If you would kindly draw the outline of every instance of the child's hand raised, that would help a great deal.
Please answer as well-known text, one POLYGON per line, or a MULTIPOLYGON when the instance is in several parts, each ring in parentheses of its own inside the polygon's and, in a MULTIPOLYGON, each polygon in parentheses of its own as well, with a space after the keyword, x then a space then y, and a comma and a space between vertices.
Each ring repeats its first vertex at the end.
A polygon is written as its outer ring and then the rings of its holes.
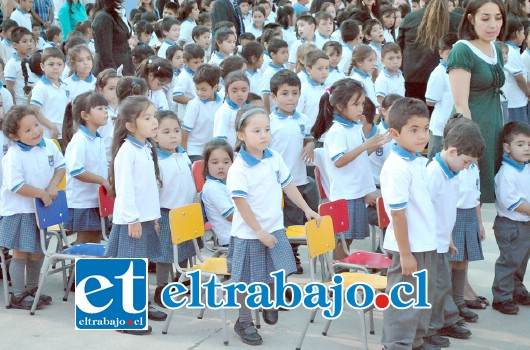
POLYGON ((366 141, 365 140, 365 145, 369 153, 379 149, 380 148, 385 144, 391 140, 391 138, 388 132, 384 134, 381 134, 378 133, 366 141))
POLYGON ((257 232, 258 239, 259 239, 262 244, 269 248, 273 248, 278 242, 275 236, 262 229, 261 230, 257 232))
POLYGON ((142 235, 142 229, 141 222, 135 222, 137 223, 129 224, 128 227, 128 235, 132 238, 136 239, 140 239, 142 235))
POLYGON ((401 254, 400 257, 400 261, 402 268, 402 274, 406 276, 408 276, 417 271, 417 262, 415 258, 411 253, 408 254, 401 254))

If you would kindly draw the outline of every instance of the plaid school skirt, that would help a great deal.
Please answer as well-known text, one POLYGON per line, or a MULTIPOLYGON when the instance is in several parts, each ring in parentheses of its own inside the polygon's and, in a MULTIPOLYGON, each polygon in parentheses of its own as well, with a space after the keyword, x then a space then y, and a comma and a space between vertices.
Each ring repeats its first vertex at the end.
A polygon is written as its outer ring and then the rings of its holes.
POLYGON ((480 228, 476 208, 472 208, 468 209, 457 209, 457 215, 455 224, 452 232, 453 242, 459 253, 449 257, 449 261, 471 261, 484 260, 483 252, 480 237, 480 228))
POLYGON ((34 213, 24 213, 8 216, 0 217, 0 246, 22 252, 33 253, 42 253, 39 231, 36 224, 36 218, 34 213))
POLYGON ((231 240, 227 260, 228 269, 231 273, 231 282, 243 282, 248 284, 254 282, 271 283, 275 280, 269 274, 284 268, 287 276, 295 272, 296 268, 293 252, 285 233, 285 229, 272 232, 278 242, 273 248, 268 248, 257 239, 243 239, 231 236, 231 240))
MULTIPOLYGON (((173 245, 169 221, 169 209, 161 208, 161 218, 159 219, 160 231, 159 237, 161 253, 159 257, 151 260, 152 262, 159 263, 174 263, 173 245)), ((181 262, 190 259, 196 255, 194 247, 193 241, 188 241, 181 244, 177 245, 179 262, 181 262)), ((204 247, 202 239, 198 239, 199 248, 204 247)))
POLYGON ((361 240, 365 238, 370 236, 368 219, 367 210, 364 198, 355 199, 347 200, 349 221, 350 221, 350 226, 348 230, 343 233, 346 239, 352 239, 361 240))
POLYGON ((69 220, 64 223, 64 229, 76 232, 93 231, 101 231, 101 224, 99 210, 98 208, 69 208, 69 220))
POLYGON ((105 255, 118 258, 147 258, 151 260, 159 258, 161 253, 160 248, 160 243, 158 235, 155 231, 153 221, 141 222, 142 230, 142 236, 138 239, 133 238, 128 235, 128 224, 123 225, 113 224, 108 244, 106 250, 105 255))

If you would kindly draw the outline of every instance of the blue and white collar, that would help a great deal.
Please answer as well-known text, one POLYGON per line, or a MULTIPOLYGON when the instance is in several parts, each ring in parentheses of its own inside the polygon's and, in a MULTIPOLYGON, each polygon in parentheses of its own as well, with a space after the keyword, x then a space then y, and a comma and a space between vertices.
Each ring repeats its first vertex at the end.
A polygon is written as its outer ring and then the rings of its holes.
MULTIPOLYGON (((91 72, 88 77, 83 80, 84 82, 91 83, 95 78, 93 74, 91 72)), ((75 81, 81 81, 81 80, 77 75, 75 72, 72 76, 72 80, 75 81)))
MULTIPOLYGON (((301 43, 305 43, 306 41, 305 39, 301 37, 300 39, 301 43)), ((313 42, 317 41, 316 40, 316 35, 314 34, 312 41, 313 42)))
POLYGON ((343 47, 344 46, 350 50, 353 51, 354 47, 353 49, 353 46, 346 43, 343 43, 343 47))
POLYGON ((354 126, 359 124, 359 122, 352 122, 345 119, 335 114, 333 116, 333 121, 338 123, 348 128, 353 128, 354 126))
POLYGON ((226 185, 226 181, 221 180, 210 175, 207 175, 206 178, 208 180, 210 180, 221 183, 225 185, 226 185))
POLYGON ((241 107, 236 104, 227 96, 225 97, 225 101, 229 106, 232 110, 239 110, 241 107))
POLYGON ((309 75, 305 67, 302 67, 301 71, 305 74, 306 78, 309 79, 309 75))
POLYGON ((39 147, 43 148, 46 147, 46 143, 44 139, 43 137, 37 146, 30 146, 23 143, 19 141, 15 141, 16 144, 20 147, 22 151, 27 152, 34 148, 35 147, 39 147))
POLYGON ((132 136, 133 135, 128 134, 126 138, 126 141, 128 141, 132 144, 138 148, 142 148, 147 145, 148 146, 152 145, 146 140, 145 143, 140 142, 139 140, 132 136))
MULTIPOLYGON (((50 85, 54 85, 52 81, 48 79, 44 74, 41 78, 41 81, 45 84, 50 85)), ((67 85, 68 84, 65 84, 60 78, 58 79, 59 83, 67 85)))
POLYGON ((186 21, 189 22, 194 22, 194 20, 190 18, 187 18, 186 21))
POLYGON ((286 119, 290 117, 291 117, 294 119, 299 119, 301 115, 300 114, 300 113, 295 110, 292 115, 290 115, 280 112, 278 107, 277 106, 273 112, 279 119, 286 119))
POLYGON ((332 37, 327 37, 318 31, 316 31, 316 35, 317 35, 321 38, 325 40, 330 40, 331 38, 332 37))
POLYGON ((267 57, 271 58, 270 54, 265 50, 263 52, 265 56, 269 56, 267 57))
POLYGON ((181 71, 181 69, 177 69, 173 68, 173 76, 176 76, 180 75, 181 71))
POLYGON ((445 68, 447 68, 447 63, 442 59, 440 59, 440 65, 444 67, 445 68))
MULTIPOLYGON (((12 57, 14 60, 18 62, 22 61, 22 58, 18 56, 16 52, 15 51, 12 55, 12 57)), ((32 56, 28 55, 27 54, 26 59, 28 59, 32 56)))
POLYGON ((363 79, 371 77, 371 74, 369 73, 365 73, 360 70, 356 67, 355 68, 354 66, 353 71, 362 77, 363 79))
POLYGON ((269 62, 269 67, 271 67, 277 70, 284 69, 285 67, 284 65, 280 66, 275 65, 273 62, 269 62))
POLYGON ((79 129, 88 139, 93 140, 98 137, 101 137, 99 133, 96 130, 96 134, 94 134, 85 126, 80 124, 79 129))
MULTIPOLYGON (((171 156, 173 153, 168 152, 164 151, 157 147, 156 149, 159 159, 165 159, 171 156)), ((176 153, 185 153, 185 151, 181 146, 177 146, 176 150, 175 148, 176 153)))
POLYGON ((195 73, 195 72, 190 69, 187 65, 183 65, 183 69, 189 74, 193 77, 194 77, 195 73))
POLYGON ((217 51, 216 50, 213 54, 219 59, 224 60, 225 56, 224 56, 217 51))
POLYGON ((376 125, 374 124, 376 123, 372 123, 372 128, 371 133, 366 137, 366 141, 367 140, 376 135, 378 131, 378 129, 376 125))
POLYGON ((258 69, 256 69, 253 71, 248 68, 246 68, 246 72, 251 76, 252 76, 258 72, 258 69))
POLYGON ((384 119, 381 119, 380 122, 383 127, 387 130, 389 129, 388 125, 385 123, 384 119))
POLYGON ((392 151, 396 153, 404 159, 411 161, 412 161, 419 157, 423 157, 422 156, 418 151, 415 156, 397 144, 393 144, 392 147, 392 151))
POLYGON ((369 45, 376 50, 380 52, 381 52, 382 48, 382 46, 375 43, 376 42, 370 41, 369 45))
POLYGON ((517 50, 520 50, 520 47, 513 43, 509 41, 505 41, 505 43, 506 45, 511 47, 517 50))
POLYGON ((335 71, 340 73, 340 69, 339 71, 338 66, 334 68, 330 67, 328 69, 329 73, 333 73, 335 71))
POLYGON ((264 159, 268 158, 273 157, 273 154, 267 147, 264 151, 262 160, 260 160, 256 158, 246 151, 244 146, 242 146, 239 152, 239 154, 248 167, 252 167, 258 164, 264 159))
POLYGON ((219 96, 217 92, 214 92, 214 100, 208 99, 201 99, 199 100, 203 103, 216 102, 221 102, 222 100, 220 96, 219 96))
POLYGON ((3 40, 8 46, 12 46, 12 42, 8 39, 5 37, 4 36, 3 40))
POLYGON ((20 13, 24 14, 28 14, 31 13, 23 10, 18 7, 17 6, 16 11, 22 12, 20 13))
POLYGON ((170 46, 175 46, 178 45, 174 42, 170 41, 166 39, 164 39, 163 42, 170 46))
POLYGON ((525 168, 525 166, 529 163, 521 164, 518 162, 509 158, 507 154, 504 154, 502 158, 502 163, 512 167, 513 168, 519 172, 522 172, 525 168))
MULTIPOLYGON (((386 67, 384 69, 383 67, 384 74, 388 77, 392 78, 396 78, 396 75, 395 75, 388 71, 386 67)), ((401 76, 402 74, 402 72, 399 68, 396 73, 397 73, 397 77, 401 76)))
POLYGON ((56 47, 56 46, 55 42, 51 41, 47 41, 46 43, 50 45, 52 47, 56 47))
POLYGON ((451 171, 444 161, 443 161, 439 152, 435 155, 435 159, 438 164, 439 164, 447 178, 450 179, 451 179, 457 176, 459 172, 458 171, 456 172, 451 171))
POLYGON ((324 86, 324 83, 318 83, 314 81, 308 76, 307 79, 307 81, 311 86, 316 87, 320 86, 324 86))

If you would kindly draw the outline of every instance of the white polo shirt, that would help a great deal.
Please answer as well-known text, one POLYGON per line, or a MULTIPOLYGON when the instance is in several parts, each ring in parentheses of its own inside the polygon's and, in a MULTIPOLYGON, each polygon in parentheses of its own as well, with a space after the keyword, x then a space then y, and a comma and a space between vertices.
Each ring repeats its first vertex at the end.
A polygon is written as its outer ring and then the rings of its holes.
POLYGON ((394 232, 394 224, 391 214, 391 210, 405 210, 408 227, 408 235, 411 252, 422 252, 433 251, 437 249, 436 224, 437 219, 430 195, 427 181, 426 166, 427 160, 418 153, 413 155, 396 144, 392 146, 392 151, 382 168, 380 179, 382 196, 385 204, 385 209, 390 219, 390 223, 387 229, 383 247, 388 250, 399 251, 394 232))
POLYGON ((6 61, 10 58, 15 54, 16 54, 16 51, 13 46, 11 41, 4 37, 0 42, 1 48, 3 51, 3 55, 6 60, 6 61))
POLYGON ((526 80, 527 74, 526 68, 520 54, 520 48, 516 45, 506 40, 505 44, 509 47, 508 61, 504 67, 506 74, 505 93, 508 100, 508 108, 514 108, 527 107, 528 99, 524 91, 520 89, 514 76, 523 75, 526 80))
POLYGON ((452 172, 441 158, 439 152, 427 166, 427 181, 432 203, 437 216, 436 227, 438 246, 437 253, 448 253, 450 241, 456 218, 459 182, 457 176, 459 172, 452 172))
POLYGON ((169 153, 157 148, 159 163, 160 174, 162 182, 162 188, 160 188, 160 208, 172 209, 193 203, 197 194, 195 188, 193 177, 191 170, 191 161, 183 148, 178 146, 175 153, 169 153))
POLYGON ((386 43, 393 42, 391 43, 395 42, 395 40, 392 34, 389 29, 383 28, 383 30, 385 42, 386 43))
POLYGON ((215 113, 213 124, 213 138, 220 138, 226 140, 232 147, 236 147, 235 146, 237 139, 235 126, 235 122, 237 115, 237 111, 241 108, 233 102, 229 97, 225 97, 225 100, 215 113))
POLYGON ((390 72, 385 68, 382 69, 376 80, 374 85, 375 89, 376 97, 380 96, 385 97, 390 94, 397 94, 401 96, 405 96, 405 81, 401 70, 398 69, 396 76, 390 72))
MULTIPOLYGON (((391 151, 392 141, 386 143, 379 149, 373 152, 369 155, 372 173, 375 185, 380 185, 380 175, 382 167, 384 163, 388 157, 391 151)), ((387 131, 377 125, 373 124, 371 133, 366 137, 366 141, 367 140, 379 133, 380 134, 385 134, 387 131)))
POLYGON ((262 74, 262 86, 261 93, 264 94, 269 94, 271 93, 270 86, 270 81, 273 76, 279 71, 286 68, 284 65, 280 66, 275 65, 271 62, 269 62, 262 74))
POLYGON ((475 163, 471 163, 468 169, 464 169, 459 172, 457 177, 459 182, 458 192, 458 196, 457 209, 465 209, 476 208, 480 203, 480 182, 479 171, 478 167, 475 163))
POLYGON ((336 81, 346 78, 346 76, 338 67, 333 68, 329 67, 329 74, 325 84, 327 87, 331 87, 336 81))
POLYGON ((70 101, 74 101, 76 97, 85 92, 90 92, 95 90, 96 78, 92 73, 86 79, 82 80, 78 77, 76 73, 75 73, 70 76, 63 81, 68 86, 70 101))
MULTIPOLYGON (((295 65, 297 61, 297 52, 299 47, 307 41, 303 38, 299 38, 301 39, 295 41, 290 48, 289 51, 288 63, 292 65, 295 65)), ((316 46, 316 33, 313 37, 312 41, 316 46)))
POLYGON ((2 96, 3 104, 2 108, 4 113, 4 115, 9 111, 14 104, 12 95, 11 94, 7 89, 2 86, 0 88, 0 95, 2 96))
POLYGON ((429 78, 427 85, 425 96, 427 102, 435 103, 429 126, 429 130, 436 136, 443 136, 443 131, 447 122, 451 115, 454 107, 453 97, 447 72, 447 64, 442 60, 440 60, 440 64, 434 69, 429 78))
POLYGON ((37 42, 36 43, 36 50, 43 50, 45 48, 46 42, 42 37, 39 37, 37 42))
POLYGON ((27 28, 31 33, 32 30, 32 26, 31 21, 32 17, 30 13, 31 12, 28 12, 24 11, 17 7, 10 15, 10 19, 14 20, 19 26, 27 28))
POLYGON ((250 85, 250 92, 254 93, 260 96, 262 95, 262 75, 259 69, 257 69, 253 71, 247 67, 246 72, 247 78, 249 79, 250 85))
POLYGON ((220 245, 226 245, 230 243, 232 223, 226 219, 229 216, 234 212, 235 207, 228 188, 226 182, 208 175, 207 175, 206 180, 201 193, 200 198, 208 220, 210 223, 220 245))
POLYGON ((97 130, 103 140, 105 146, 107 159, 107 164, 110 165, 112 158, 112 142, 114 133, 115 121, 117 114, 117 110, 112 109, 108 104, 106 108, 108 115, 108 121, 106 125, 102 126, 97 130))
POLYGON ((529 80, 530 70, 530 49, 528 48, 527 47, 521 55, 521 57, 525 67, 525 69, 527 72, 527 81, 529 80))
POLYGON ((312 128, 316 121, 318 115, 319 107, 320 100, 322 96, 326 91, 326 87, 324 83, 320 84, 314 82, 309 76, 306 81, 301 85, 301 93, 296 110, 303 114, 307 116, 309 120, 308 124, 309 130, 312 128))
MULTIPOLYGON (((282 189, 292 181, 292 177, 280 154, 270 149, 265 149, 263 157, 260 161, 251 155, 242 147, 228 172, 227 185, 233 198, 245 198, 261 228, 270 233, 284 228, 283 221, 282 198, 283 198, 282 189)), ((236 207, 233 216, 231 235, 243 239, 257 239, 256 234, 244 220, 236 207)))
POLYGON ((160 211, 159 190, 155 173, 153 157, 152 151, 155 151, 148 142, 142 143, 130 135, 128 135, 118 152, 114 161, 114 167, 116 194, 113 217, 113 224, 124 225, 139 222, 146 222, 160 218, 160 211))
POLYGON ((195 21, 192 19, 188 18, 182 22, 180 26, 180 30, 179 41, 183 41, 184 43, 183 47, 189 44, 195 43, 194 42, 192 36, 192 31, 196 25, 195 21))
POLYGON ((383 66, 381 60, 381 56, 382 46, 377 45, 377 44, 370 40, 369 45, 376 53, 376 67, 378 75, 380 74, 383 68, 383 66))
POLYGON ((2 161, 3 179, 2 186, 0 192, 0 216, 9 216, 22 213, 35 213, 34 198, 20 195, 16 192, 24 185, 29 185, 41 189, 47 188, 56 170, 65 167, 63 156, 52 140, 43 138, 37 146, 28 146, 19 142, 14 142, 5 155, 2 161))
POLYGON ((211 56, 209 63, 211 65, 219 66, 222 61, 227 57, 225 56, 224 56, 217 51, 214 51, 211 56))
POLYGON ((255 27, 254 23, 252 23, 248 26, 245 26, 245 32, 250 33, 254 35, 256 39, 261 37, 263 32, 263 29, 259 29, 255 27))
MULTIPOLYGON (((179 75, 181 73, 181 69, 177 70, 178 69, 173 68, 173 76, 170 84, 163 88, 165 94, 168 102, 169 107, 169 111, 170 110, 174 112, 178 115, 178 105, 175 101, 174 103, 172 96, 174 88, 179 75)), ((182 116, 179 116, 179 120, 181 120, 182 116)))
MULTIPOLYGON (((172 96, 184 96, 192 99, 196 97, 196 88, 194 83, 193 78, 195 74, 187 65, 184 65, 181 72, 178 77, 174 86, 172 96)), ((187 104, 183 104, 177 103, 179 115, 185 115, 186 108, 187 104)))
POLYGON ((305 67, 301 67, 303 68, 297 74, 302 84, 308 80, 309 78, 309 76, 305 67))
POLYGON ((369 73, 365 73, 359 70, 358 68, 354 67, 350 75, 352 79, 362 82, 364 86, 364 90, 367 97, 373 102, 376 107, 380 106, 377 100, 375 92, 375 87, 370 74, 369 73))
POLYGON ((148 97, 150 101, 154 104, 157 110, 169 110, 169 106, 168 102, 167 97, 163 89, 162 89, 154 91, 155 90, 149 90, 148 93, 148 97))
POLYGON ((308 184, 306 166, 304 161, 301 157, 305 139, 312 139, 310 132, 308 117, 296 111, 291 115, 287 115, 280 112, 277 108, 270 116, 270 120, 271 142, 269 147, 279 153, 283 158, 293 177, 293 183, 297 186, 308 184))
POLYGON ((526 222, 530 221, 530 215, 514 211, 523 202, 530 203, 530 168, 528 164, 521 164, 503 155, 502 165, 495 177, 495 191, 496 197, 495 206, 499 216, 508 218, 514 221, 526 222))
POLYGON ((93 183, 82 182, 74 177, 87 172, 108 179, 108 165, 104 140, 96 131, 95 135, 88 130, 84 125, 80 125, 78 130, 73 136, 66 149, 65 156, 67 173, 66 176, 66 196, 69 208, 98 208, 98 189, 100 185, 93 183))
POLYGON ((215 100, 203 100, 198 97, 196 97, 188 103, 185 116, 181 128, 189 132, 187 143, 187 153, 190 155, 202 155, 203 153, 205 144, 213 138, 213 134, 215 114, 223 104, 222 100, 219 95, 215 92, 215 100))
POLYGON ((326 42, 333 40, 331 37, 326 37, 317 30, 315 33, 316 40, 315 41, 316 46, 320 49, 322 49, 322 48, 326 42))
MULTIPOLYGON (((22 59, 18 55, 14 54, 5 65, 4 72, 4 77, 6 81, 10 81, 14 82, 14 86, 15 98, 17 105, 27 105, 28 95, 25 94, 23 89, 24 87, 24 77, 22 69, 22 59)), ((29 65, 29 55, 26 62, 26 66, 28 77, 28 86, 33 87, 39 78, 30 70, 29 65)))
POLYGON ((259 70, 262 75, 265 70, 272 61, 272 59, 269 53, 265 50, 263 52, 263 61, 262 65, 259 70))
POLYGON ((3 178, 2 161, 7 152, 9 148, 12 144, 11 140, 4 135, 3 132, 0 132, 0 144, 2 148, 2 150, 0 154, 0 187, 3 180, 3 178))
POLYGON ((365 141, 362 132, 362 125, 353 123, 335 115, 332 125, 328 131, 324 144, 328 157, 332 162, 328 168, 330 180, 330 200, 345 199, 350 200, 364 197, 366 194, 374 192, 376 189, 371 171, 367 171, 370 167, 370 160, 367 152, 363 152, 351 162, 340 168, 338 168, 334 163, 346 153, 352 151, 358 147, 365 141))
POLYGON ((158 51, 157 56, 161 58, 166 59, 166 53, 168 49, 172 46, 174 46, 178 44, 165 39, 160 47, 158 51))
POLYGON ((287 42, 288 46, 290 46, 295 42, 297 41, 297 36, 295 30, 293 26, 291 26, 286 29, 282 27, 281 29, 282 31, 283 36, 283 40, 287 42))
MULTIPOLYGON (((56 125, 59 132, 58 138, 62 140, 62 127, 65 109, 70 100, 68 86, 59 79, 60 86, 59 87, 52 83, 46 76, 42 76, 40 80, 35 85, 32 91, 31 104, 40 107, 42 112, 46 118, 56 125)), ((50 132, 48 128, 44 127, 44 136, 49 138, 50 132)))

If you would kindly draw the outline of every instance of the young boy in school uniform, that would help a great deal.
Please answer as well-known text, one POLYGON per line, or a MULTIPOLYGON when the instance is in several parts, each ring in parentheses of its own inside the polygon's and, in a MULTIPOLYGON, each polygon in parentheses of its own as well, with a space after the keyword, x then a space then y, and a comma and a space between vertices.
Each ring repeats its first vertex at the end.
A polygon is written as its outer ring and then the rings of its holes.
POLYGON ((200 46, 205 50, 205 55, 204 64, 210 59, 211 53, 211 31, 209 27, 198 25, 193 28, 192 33, 192 38, 195 43, 200 46))
MULTIPOLYGON (((426 343, 443 347, 449 346, 449 340, 441 335, 462 339, 470 338, 471 332, 457 322, 461 320, 459 310, 452 298, 451 276, 449 262, 449 254, 454 254, 456 249, 452 241, 452 233, 456 220, 459 182, 457 176, 458 172, 469 167, 471 163, 475 163, 484 153, 485 144, 477 125, 470 120, 460 117, 449 121, 444 130, 444 142, 442 151, 436 155, 427 167, 427 181, 432 204, 437 214, 436 233, 438 243, 436 265, 436 283, 432 300, 432 311, 429 329, 424 339, 426 343)), ((469 322, 476 321, 477 315, 467 310, 471 315, 461 315, 469 322)))
POLYGON ((34 0, 18 0, 19 5, 11 14, 10 19, 14 20, 20 26, 27 28, 31 33, 32 29, 32 25, 31 21, 32 17, 30 11, 33 7, 34 0))
POLYGON ((379 105, 380 105, 385 97, 390 94, 397 94, 401 96, 405 96, 405 81, 402 72, 399 68, 401 67, 402 59, 401 49, 397 43, 386 43, 381 50, 381 59, 384 67, 382 71, 378 76, 374 84, 377 101, 379 105))
POLYGON ((316 27, 316 41, 315 43, 318 48, 321 49, 325 43, 332 40, 331 35, 333 31, 334 25, 334 18, 330 13, 322 11, 316 12, 315 19, 317 24, 316 27))
MULTIPOLYGON (((271 141, 270 148, 280 153, 291 173, 294 183, 310 207, 318 210, 318 194, 315 182, 307 176, 306 161, 314 160, 314 145, 309 118, 295 109, 300 95, 301 83, 296 73, 288 70, 281 70, 271 78, 271 96, 278 106, 270 114, 271 141)), ((284 226, 299 225, 304 225, 304 212, 285 196, 284 201, 284 226)), ((304 273, 300 261, 298 251, 299 244, 291 244, 297 268, 296 274, 304 273)))
POLYGON ((318 115, 320 99, 326 90, 325 83, 329 74, 329 57, 323 50, 315 50, 308 53, 305 59, 305 67, 309 77, 302 83, 300 98, 298 102, 297 110, 306 115, 309 119, 309 129, 311 129, 315 123, 318 115))
POLYGON ((213 138, 214 113, 221 107, 223 101, 217 92, 221 71, 219 67, 207 64, 204 64, 198 67, 193 79, 196 88, 197 96, 188 103, 182 125, 182 136, 181 145, 187 152, 191 161, 202 159, 202 155, 206 143, 213 138))
POLYGON ((262 86, 261 90, 265 107, 269 112, 273 110, 276 106, 276 102, 270 98, 271 91, 270 88, 270 81, 273 75, 282 69, 286 69, 285 64, 288 59, 288 43, 281 39, 274 38, 269 42, 268 51, 271 57, 271 61, 263 72, 261 80, 262 82, 262 86))
POLYGON ((12 44, 12 40, 11 36, 12 32, 18 25, 15 21, 10 19, 6 19, 2 24, 2 34, 3 38, 0 42, 0 56, 5 64, 16 52, 16 51, 12 44))
MULTIPOLYGON (((434 293, 437 243, 436 236, 436 214, 431 201, 426 180, 426 167, 427 159, 420 154, 429 141, 428 127, 429 121, 429 112, 426 105, 418 99, 404 98, 395 102, 389 112, 390 135, 397 142, 392 147, 392 151, 383 166, 380 178, 382 195, 385 205, 385 209, 390 218, 383 246, 392 259, 392 263, 387 272, 387 294, 397 283, 408 282, 418 291, 417 279, 411 274, 424 269, 428 270, 427 293, 427 302, 431 301, 434 293)), ((384 311, 382 343, 387 350, 418 348, 423 347, 423 339, 428 329, 431 313, 431 308, 417 308, 397 309, 391 306, 384 311)), ((412 295, 401 295, 404 302, 412 299, 412 295)))
POLYGON ((289 50, 289 54, 288 59, 289 69, 294 70, 297 60, 297 55, 298 49, 303 43, 308 42, 316 43, 316 37, 315 33, 316 27, 316 21, 314 17, 310 14, 306 14, 298 17, 296 23, 298 34, 300 38, 294 42, 289 50))
POLYGON ((196 97, 195 83, 193 82, 193 78, 197 69, 203 62, 205 53, 203 48, 196 44, 189 44, 184 48, 183 57, 184 64, 182 72, 179 75, 173 89, 173 101, 178 103, 178 115, 185 115, 187 103, 196 97))
POLYGON ((347 75, 351 64, 351 60, 354 48, 360 43, 362 42, 363 35, 358 22, 351 19, 349 19, 342 22, 340 29, 343 48, 342 53, 341 59, 338 67, 343 73, 347 75))
POLYGON ((56 26, 50 26, 46 31, 46 36, 47 40, 43 48, 44 49, 50 47, 58 47, 62 42, 62 29, 56 26))
POLYGON ((164 40, 158 51, 157 56, 166 59, 166 52, 169 47, 177 45, 180 33, 180 23, 177 19, 173 18, 163 18, 160 24, 164 40))
POLYGON ((347 76, 340 70, 338 66, 341 60, 343 50, 343 46, 337 41, 328 41, 323 45, 323 50, 329 57, 329 74, 325 83, 326 87, 330 87, 337 81, 343 79, 347 76))

